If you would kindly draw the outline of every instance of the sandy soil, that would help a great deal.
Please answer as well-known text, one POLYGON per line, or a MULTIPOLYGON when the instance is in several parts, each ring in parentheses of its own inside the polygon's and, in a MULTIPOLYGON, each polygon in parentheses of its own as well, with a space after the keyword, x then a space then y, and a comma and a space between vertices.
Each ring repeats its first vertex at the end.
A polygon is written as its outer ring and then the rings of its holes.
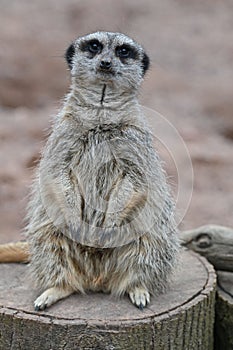
POLYGON ((33 174, 32 168, 38 160, 40 150, 45 140, 51 117, 57 111, 62 97, 68 89, 69 77, 63 55, 68 44, 77 36, 97 30, 121 31, 133 37, 144 45, 151 58, 151 68, 145 80, 141 94, 141 104, 162 114, 168 120, 158 129, 156 115, 149 111, 148 116, 157 137, 166 141, 168 150, 156 142, 167 168, 175 193, 179 190, 181 197, 178 202, 179 212, 185 214, 188 204, 188 199, 192 186, 187 158, 175 131, 179 133, 184 141, 191 157, 194 174, 192 200, 180 227, 189 228, 207 223, 215 223, 233 226, 233 142, 233 66, 233 23, 232 19, 233 7, 231 0, 163 0, 155 1, 151 0, 101 1, 54 0, 31 2, 24 0, 2 0, 0 6, 0 38, 1 44, 0 65, 0 202, 1 242, 19 238, 19 233, 22 228, 28 190, 33 174), (173 124, 172 133, 168 121, 173 124), (180 176, 180 181, 177 186, 177 180, 180 176))

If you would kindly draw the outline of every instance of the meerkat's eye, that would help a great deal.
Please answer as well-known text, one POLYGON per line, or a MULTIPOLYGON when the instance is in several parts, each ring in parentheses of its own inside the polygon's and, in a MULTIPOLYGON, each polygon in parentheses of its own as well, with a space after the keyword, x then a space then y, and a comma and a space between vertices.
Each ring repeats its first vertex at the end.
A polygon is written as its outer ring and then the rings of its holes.
POLYGON ((97 40, 93 40, 89 41, 88 45, 88 49, 91 53, 96 54, 101 52, 103 47, 103 45, 97 40))
POLYGON ((118 46, 116 49, 116 56, 120 58, 120 59, 133 58, 135 59, 137 55, 136 51, 135 50, 135 49, 128 45, 124 44, 125 45, 118 46))
POLYGON ((130 54, 130 52, 129 48, 125 47, 122 47, 118 49, 117 52, 117 56, 120 57, 124 58, 128 58, 130 54))
POLYGON ((96 54, 98 54, 102 51, 103 47, 102 43, 100 42, 96 39, 92 39, 92 40, 81 42, 80 47, 81 50, 84 51, 91 53, 93 58, 96 54))

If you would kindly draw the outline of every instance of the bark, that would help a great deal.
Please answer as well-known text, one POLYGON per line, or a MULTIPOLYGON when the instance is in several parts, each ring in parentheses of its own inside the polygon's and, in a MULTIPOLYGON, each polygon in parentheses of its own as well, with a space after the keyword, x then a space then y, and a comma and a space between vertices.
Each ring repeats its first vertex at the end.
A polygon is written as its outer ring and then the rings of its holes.
POLYGON ((215 350, 233 350, 233 229, 228 227, 213 225, 206 225, 199 228, 179 233, 183 245, 206 257, 214 266, 217 271, 218 288, 217 288, 215 329, 215 350))
POLYGON ((216 303, 216 309, 215 330, 215 350, 233 350, 233 273, 229 272, 219 271, 218 274, 218 283, 216 303))
POLYGON ((47 310, 39 313, 34 311, 32 304, 38 293, 28 282, 27 265, 4 264, 0 265, 0 350, 6 350, 42 350, 96 349, 103 350, 132 350, 148 349, 165 350, 169 349, 176 350, 213 350, 213 334, 215 291, 215 273, 212 267, 205 259, 192 252, 182 251, 180 266, 174 277, 171 287, 165 294, 152 298, 151 304, 144 311, 140 311, 132 305, 127 297, 117 300, 108 295, 100 293, 94 293, 83 296, 77 294, 61 301, 47 310))

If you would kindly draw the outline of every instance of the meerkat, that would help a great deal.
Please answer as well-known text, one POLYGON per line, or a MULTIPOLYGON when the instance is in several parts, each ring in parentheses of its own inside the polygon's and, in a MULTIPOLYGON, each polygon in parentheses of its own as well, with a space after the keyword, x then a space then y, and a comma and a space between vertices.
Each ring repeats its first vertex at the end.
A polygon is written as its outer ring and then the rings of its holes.
POLYGON ((26 228, 27 251, 23 261, 30 260, 30 268, 36 282, 43 292, 35 301, 34 306, 36 311, 42 310, 75 292, 102 291, 117 296, 128 294, 133 304, 142 310, 150 301, 150 296, 164 291, 169 283, 176 264, 180 245, 174 215, 174 204, 160 159, 153 146, 153 139, 138 101, 139 88, 149 65, 149 59, 142 46, 124 34, 109 32, 97 32, 77 38, 68 48, 65 55, 71 75, 71 87, 54 122, 53 128, 43 152, 34 183, 27 214, 28 224, 26 228))

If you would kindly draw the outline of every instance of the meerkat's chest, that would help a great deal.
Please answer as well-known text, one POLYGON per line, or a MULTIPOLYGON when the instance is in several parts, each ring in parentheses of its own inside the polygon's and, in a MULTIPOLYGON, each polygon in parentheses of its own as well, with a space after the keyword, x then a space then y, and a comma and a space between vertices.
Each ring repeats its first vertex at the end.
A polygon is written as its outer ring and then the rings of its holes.
POLYGON ((140 139, 136 137, 133 133, 120 129, 110 129, 106 128, 98 128, 90 131, 82 141, 82 144, 76 155, 72 158, 72 168, 76 170, 83 178, 87 178, 91 177, 91 179, 99 178, 102 171, 105 177, 110 177, 116 173, 121 173, 123 172, 128 173, 135 172, 135 168, 142 168, 145 160, 144 151, 145 148, 140 139))
POLYGON ((73 157, 71 165, 71 170, 81 186, 87 197, 91 196, 93 201, 94 200, 93 196, 101 196, 106 195, 123 177, 129 177, 132 179, 132 183, 142 183, 145 170, 144 161, 145 157, 140 153, 142 148, 139 142, 135 142, 135 137, 128 137, 128 134, 119 130, 92 130, 86 137, 82 144, 81 151, 77 155, 73 157))
POLYGON ((106 179, 110 179, 115 173, 119 173, 121 168, 120 161, 121 158, 119 154, 119 144, 123 142, 124 138, 119 132, 105 131, 94 130, 94 131, 89 132, 85 139, 82 143, 81 150, 73 157, 71 167, 78 176, 82 182, 97 183, 99 178, 106 179))

